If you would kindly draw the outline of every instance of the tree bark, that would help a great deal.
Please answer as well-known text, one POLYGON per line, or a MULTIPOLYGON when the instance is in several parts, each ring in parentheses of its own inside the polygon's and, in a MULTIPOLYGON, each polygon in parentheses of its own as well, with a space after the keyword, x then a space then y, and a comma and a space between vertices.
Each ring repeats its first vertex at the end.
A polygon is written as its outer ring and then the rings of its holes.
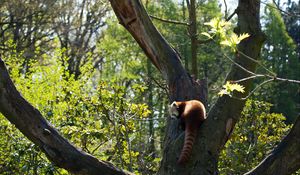
POLYGON ((195 0, 190 0, 187 4, 189 12, 189 34, 191 42, 191 55, 192 69, 192 73, 195 78, 199 77, 198 76, 198 69, 197 52, 198 48, 197 39, 198 32, 197 31, 196 11, 196 4, 195 0))
POLYGON ((293 127, 289 133, 272 152, 256 167, 254 169, 244 175, 289 175, 293 173, 299 169, 300 167, 300 117, 298 117, 297 120, 293 126, 293 127))
POLYGON ((9 76, 9 75, 2 59, 0 57, 0 112, 13 124, 29 139, 34 143, 39 146, 41 150, 45 153, 49 160, 59 167, 63 168, 75 174, 82 175, 97 175, 101 174, 110 175, 129 175, 130 173, 120 170, 110 163, 108 162, 98 160, 92 156, 77 149, 59 134, 42 116, 40 112, 36 109, 22 97, 15 87, 9 76))
MULTIPOLYGON (((165 138, 165 145, 160 169, 158 173, 163 175, 172 174, 218 174, 217 162, 220 151, 228 139, 236 122, 240 115, 245 102, 225 96, 219 99, 209 113, 208 118, 201 127, 193 149, 191 160, 184 166, 178 166, 176 162, 183 144, 183 132, 179 130, 177 122, 168 120, 167 125, 167 132, 165 138)), ((195 83, 187 74, 181 64, 180 57, 169 45, 166 41, 155 28, 149 18, 144 8, 139 0, 125 0, 121 2, 117 0, 110 0, 112 6, 120 22, 131 34, 139 44, 149 58, 162 74, 169 86, 170 92, 170 101, 176 100, 199 99, 199 94, 202 95, 201 101, 205 101, 203 93, 196 93, 201 91, 200 85, 195 83)), ((260 51, 264 38, 260 28, 259 15, 260 1, 256 0, 244 1, 246 0, 240 0, 238 10, 238 26, 236 30, 237 34, 246 33, 251 35, 249 38, 239 44, 238 49, 245 54, 255 59, 260 56, 260 51)), ((237 66, 232 66, 229 74, 226 80, 237 80, 249 76, 249 74, 237 66)), ((235 61, 251 71, 255 71, 256 63, 237 53, 235 61)), ((238 97, 244 97, 249 93, 252 82, 250 79, 242 84, 246 89, 246 93, 242 94, 234 94, 238 97)))
POLYGON ((169 86, 170 94, 170 101, 177 100, 195 99, 197 93, 197 99, 201 98, 199 89, 196 82, 192 80, 183 67, 181 63, 180 57, 177 53, 161 35, 154 26, 147 13, 143 6, 139 0, 125 0, 121 1, 115 0, 110 0, 113 9, 120 22, 131 34, 158 70, 159 70, 169 86))

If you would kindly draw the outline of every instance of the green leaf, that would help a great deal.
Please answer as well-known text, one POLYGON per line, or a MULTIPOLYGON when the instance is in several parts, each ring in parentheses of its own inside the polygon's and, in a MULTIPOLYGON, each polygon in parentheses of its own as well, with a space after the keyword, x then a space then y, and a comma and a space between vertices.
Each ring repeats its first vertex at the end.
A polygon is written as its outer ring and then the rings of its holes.
POLYGON ((212 37, 209 33, 205 32, 202 32, 201 34, 208 37, 208 38, 212 38, 212 37))

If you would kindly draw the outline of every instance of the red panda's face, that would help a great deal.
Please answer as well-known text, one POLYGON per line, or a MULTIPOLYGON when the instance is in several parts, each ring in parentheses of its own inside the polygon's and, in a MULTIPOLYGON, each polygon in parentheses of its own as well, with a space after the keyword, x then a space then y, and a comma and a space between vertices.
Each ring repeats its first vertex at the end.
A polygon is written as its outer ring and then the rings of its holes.
POLYGON ((179 107, 177 103, 176 102, 175 100, 170 106, 169 104, 169 111, 171 118, 175 118, 176 120, 179 116, 179 107))

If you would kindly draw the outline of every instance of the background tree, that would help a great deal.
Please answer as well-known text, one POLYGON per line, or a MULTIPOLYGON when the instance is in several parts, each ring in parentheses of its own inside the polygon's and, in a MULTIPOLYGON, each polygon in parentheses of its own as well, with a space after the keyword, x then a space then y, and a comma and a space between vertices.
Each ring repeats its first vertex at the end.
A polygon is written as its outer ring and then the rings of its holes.
MULTIPOLYGON (((296 51, 297 47, 293 40, 289 35, 287 31, 283 20, 278 10, 272 5, 266 7, 266 11, 265 32, 268 38, 265 46, 262 53, 262 57, 264 60, 265 64, 271 71, 276 72, 276 77, 288 77, 291 79, 298 79, 300 72, 300 61, 298 55, 296 51)), ((300 88, 298 84, 287 84, 282 82, 278 82, 264 87, 263 88, 261 97, 266 101, 273 103, 272 110, 277 113, 283 113, 287 118, 287 122, 294 122, 298 116, 300 112, 299 104, 300 104, 299 88, 300 88)))
POLYGON ((19 62, 23 65, 21 71, 26 72, 29 66, 30 60, 37 60, 42 54, 47 52, 52 49, 49 44, 53 39, 53 30, 51 30, 51 19, 56 15, 53 13, 55 6, 55 2, 45 1, 17 0, 10 1, 6 0, 0 2, 1 7, 0 27, 1 45, 0 50, 2 55, 6 55, 12 51, 15 51, 20 58, 24 58, 19 62))
POLYGON ((300 6, 300 2, 288 0, 286 6, 287 4, 287 6, 285 10, 286 13, 283 13, 283 18, 286 25, 287 30, 289 34, 294 41, 297 45, 297 52, 299 59, 300 57, 300 38, 299 34, 300 30, 299 19, 300 13, 299 15, 300 6))

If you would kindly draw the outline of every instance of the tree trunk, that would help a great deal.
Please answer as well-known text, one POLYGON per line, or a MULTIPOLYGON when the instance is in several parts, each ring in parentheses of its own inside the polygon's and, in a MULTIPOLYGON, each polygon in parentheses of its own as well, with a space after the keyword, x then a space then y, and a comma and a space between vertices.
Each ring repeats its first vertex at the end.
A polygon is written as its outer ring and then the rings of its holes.
POLYGON ((196 12, 196 4, 195 0, 190 0, 190 4, 188 3, 187 3, 189 11, 189 34, 191 42, 191 51, 192 69, 192 73, 195 78, 199 77, 198 76, 198 71, 197 54, 198 45, 197 42, 197 36, 198 34, 197 29, 196 12))
MULTIPOLYGON (((183 144, 184 134, 178 127, 178 122, 168 120, 165 139, 163 157, 160 169, 158 173, 164 175, 173 174, 218 174, 217 162, 220 151, 228 139, 236 122, 240 116, 243 107, 245 102, 224 96, 219 99, 209 114, 207 119, 201 127, 193 149, 191 160, 184 166, 178 166, 176 163, 183 144)), ((176 100, 199 99, 205 102, 205 95, 201 91, 200 85, 191 79, 183 68, 179 59, 180 57, 169 45, 155 28, 149 18, 144 8, 139 0, 125 0, 121 2, 116 0, 110 0, 112 6, 120 22, 131 34, 139 44, 149 58, 162 74, 169 86, 170 97, 170 101, 176 100)), ((246 1, 240 0, 238 14, 239 15, 237 31, 237 34, 248 33, 252 36, 239 44, 239 50, 245 54, 255 59, 259 57, 261 48, 264 38, 260 29, 259 16, 259 1, 254 0, 246 1)), ((226 80, 235 80, 247 77, 250 75, 237 66, 232 66, 231 70, 226 80)), ((237 62, 251 71, 255 71, 256 64, 252 61, 241 55, 237 54, 236 59, 237 62)), ((243 83, 246 89, 246 93, 242 94, 236 94, 237 97, 241 97, 246 96, 249 92, 252 81, 247 81, 243 83)))

